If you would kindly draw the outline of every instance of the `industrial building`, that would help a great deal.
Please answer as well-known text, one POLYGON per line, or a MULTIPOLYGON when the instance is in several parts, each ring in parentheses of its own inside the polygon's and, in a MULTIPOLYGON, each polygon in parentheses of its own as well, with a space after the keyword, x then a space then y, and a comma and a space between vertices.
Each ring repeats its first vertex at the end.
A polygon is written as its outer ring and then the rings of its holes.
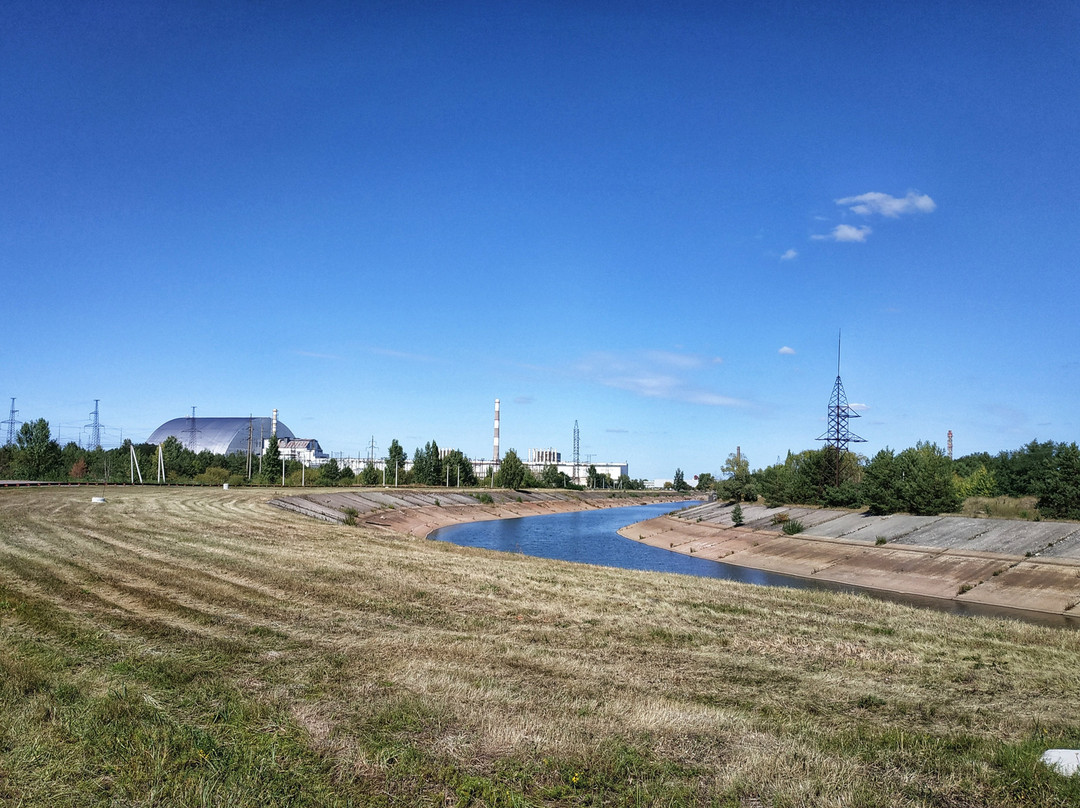
POLYGON ((147 439, 146 443, 159 445, 172 436, 183 446, 196 453, 204 451, 222 455, 251 452, 254 456, 262 455, 272 435, 277 435, 280 456, 285 459, 299 461, 308 466, 320 465, 330 458, 323 450, 316 439, 298 438, 277 416, 279 412, 275 409, 270 417, 198 417, 194 415, 170 420, 158 427, 147 439))
POLYGON ((209 451, 215 454, 226 455, 236 453, 246 453, 250 448, 253 454, 261 455, 264 445, 275 432, 280 440, 295 438, 293 432, 283 423, 272 417, 188 417, 171 419, 158 427, 145 442, 151 444, 160 444, 170 437, 176 438, 182 446, 194 452, 209 451))

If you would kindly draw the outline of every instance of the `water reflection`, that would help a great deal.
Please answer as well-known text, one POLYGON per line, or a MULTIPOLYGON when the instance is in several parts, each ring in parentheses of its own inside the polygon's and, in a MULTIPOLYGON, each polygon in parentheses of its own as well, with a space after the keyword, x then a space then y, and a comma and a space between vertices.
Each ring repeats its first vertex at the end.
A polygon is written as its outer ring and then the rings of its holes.
POLYGON ((732 565, 673 552, 624 538, 616 532, 622 527, 699 504, 693 501, 592 510, 462 524, 444 527, 431 534, 431 538, 460 545, 528 555, 536 557, 636 570, 668 572, 728 580, 765 586, 781 586, 800 589, 823 589, 842 592, 860 592, 884 599, 962 614, 1017 619, 1058 627, 1080 628, 1080 621, 1068 617, 953 601, 883 592, 732 565))

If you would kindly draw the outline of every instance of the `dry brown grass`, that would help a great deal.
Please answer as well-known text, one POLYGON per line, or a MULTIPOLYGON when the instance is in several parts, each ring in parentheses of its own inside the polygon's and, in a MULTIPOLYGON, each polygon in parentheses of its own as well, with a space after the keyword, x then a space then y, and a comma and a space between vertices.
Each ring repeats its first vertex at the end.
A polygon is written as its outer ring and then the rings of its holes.
MULTIPOLYGON (((204 650, 219 661, 222 681, 302 726, 319 754, 332 762, 333 786, 368 804, 586 804, 593 798, 616 804, 909 805, 1050 804, 1058 786, 1038 773, 1037 785, 1009 786, 1012 753, 1025 765, 1039 743, 1079 743, 1080 644, 1074 632, 996 620, 962 618, 857 596, 753 587, 721 581, 598 568, 481 551, 314 521, 269 507, 262 491, 127 488, 109 491, 107 505, 91 505, 87 489, 0 491, 0 599, 43 602, 80 628, 109 636, 136 662, 204 650)), ((0 651, 12 657, 21 643, 43 642, 44 628, 0 607, 0 651)), ((104 690, 126 684, 114 661, 75 654, 82 679, 104 690)), ((152 682, 138 681, 148 698, 162 700, 152 682)), ((5 752, 0 748, 0 797, 5 752)))

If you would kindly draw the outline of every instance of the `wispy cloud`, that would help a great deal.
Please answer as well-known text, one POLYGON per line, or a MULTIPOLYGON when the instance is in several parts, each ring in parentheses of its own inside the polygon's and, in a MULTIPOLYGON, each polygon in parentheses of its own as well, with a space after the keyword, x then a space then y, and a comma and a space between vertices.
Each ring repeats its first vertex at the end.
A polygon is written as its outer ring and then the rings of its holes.
POLYGON ((798 257, 798 252, 794 249, 789 249, 781 255, 780 258, 781 261, 788 261, 793 260, 798 257))
POLYGON ((897 218, 903 214, 926 213, 933 212, 936 208, 936 203, 927 195, 909 191, 905 197, 899 198, 880 192, 870 192, 859 195, 837 199, 836 204, 848 208, 851 212, 865 216, 877 214, 890 218, 897 218))
POLYGON ((680 353, 656 350, 644 352, 638 355, 616 354, 597 352, 584 357, 577 365, 577 370, 583 375, 602 385, 626 391, 645 398, 655 398, 709 406, 734 407, 748 406, 748 402, 711 389, 706 378, 710 368, 720 364, 721 360, 691 353, 680 353))
POLYGON ((850 403, 849 408, 858 412, 864 412, 869 410, 869 406, 864 403, 850 403))
POLYGON ((431 357, 423 355, 415 354, 391 349, 375 347, 368 348, 370 353, 377 355, 395 359, 399 359, 411 361, 428 362, 434 361, 431 357))
POLYGON ((343 359, 339 355, 327 354, 296 349, 290 351, 291 354, 302 357, 324 359, 339 360, 343 359))
POLYGON ((813 235, 811 238, 815 240, 829 240, 837 242, 865 242, 867 237, 873 230, 868 226, 857 227, 845 224, 839 224, 829 234, 821 235, 813 235))
POLYGON ((778 353, 782 355, 793 355, 797 352, 794 349, 788 346, 784 346, 779 349, 778 353))

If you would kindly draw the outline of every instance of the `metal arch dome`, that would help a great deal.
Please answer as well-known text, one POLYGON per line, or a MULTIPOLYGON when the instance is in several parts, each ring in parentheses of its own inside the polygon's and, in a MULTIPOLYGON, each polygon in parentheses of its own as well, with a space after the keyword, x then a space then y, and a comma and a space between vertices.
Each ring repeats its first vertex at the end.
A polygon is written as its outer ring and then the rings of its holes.
MULTIPOLYGON (((270 437, 273 419, 269 417, 181 417, 165 422, 150 435, 145 443, 160 444, 171 436, 176 438, 184 447, 196 452, 207 450, 215 454, 224 455, 247 451, 248 446, 249 422, 251 426, 252 450, 257 455, 262 453, 262 440, 270 437)), ((279 419, 276 426, 278 439, 293 439, 296 435, 279 419)))

